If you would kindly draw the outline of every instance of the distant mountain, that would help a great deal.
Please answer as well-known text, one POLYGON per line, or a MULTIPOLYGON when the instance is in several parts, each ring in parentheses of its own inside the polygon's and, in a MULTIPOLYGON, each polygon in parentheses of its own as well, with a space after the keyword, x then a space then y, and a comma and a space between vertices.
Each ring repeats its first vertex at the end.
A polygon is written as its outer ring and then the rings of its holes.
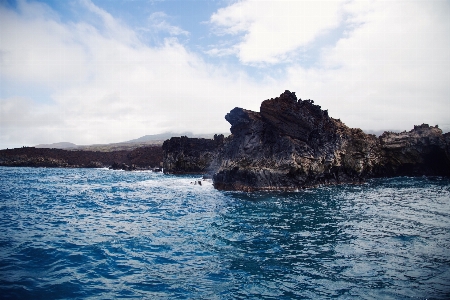
POLYGON ((139 138, 123 142, 106 144, 82 145, 78 145, 71 143, 67 142, 63 142, 50 144, 40 144, 35 146, 35 148, 51 148, 73 150, 81 150, 96 151, 107 152, 123 150, 131 150, 140 147, 152 145, 162 145, 165 140, 175 137, 186 136, 190 138, 202 138, 213 139, 214 134, 194 134, 190 132, 177 133, 169 132, 164 133, 152 135, 146 135, 139 138))
POLYGON ((35 148, 52 148, 61 149, 76 148, 77 146, 78 145, 68 142, 58 142, 60 143, 44 144, 40 144, 35 146, 35 148))
POLYGON ((152 135, 146 135, 136 139, 130 140, 122 143, 140 143, 154 141, 164 141, 171 138, 172 137, 177 137, 186 136, 190 138, 204 138, 213 139, 214 135, 215 134, 194 134, 191 132, 176 133, 170 132, 165 133, 152 135))

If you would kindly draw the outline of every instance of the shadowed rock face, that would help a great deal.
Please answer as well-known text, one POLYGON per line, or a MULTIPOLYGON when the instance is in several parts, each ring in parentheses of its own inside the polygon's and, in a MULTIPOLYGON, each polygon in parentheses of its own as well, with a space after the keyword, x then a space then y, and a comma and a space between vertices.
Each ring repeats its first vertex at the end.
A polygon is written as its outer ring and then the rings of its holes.
POLYGON ((222 135, 215 135, 213 140, 201 138, 189 138, 185 136, 179 137, 174 137, 164 142, 162 147, 163 151, 163 168, 165 173, 180 174, 191 174, 208 173, 210 167, 219 147, 223 144, 224 136, 222 135))
POLYGON ((397 133, 387 132, 383 133, 379 138, 380 146, 379 144, 382 159, 379 165, 379 176, 406 176, 435 175, 450 176, 450 133, 442 134, 442 130, 437 127, 433 127, 426 124, 423 124, 418 126, 414 126, 414 129, 408 132, 397 133))
POLYGON ((240 190, 244 191, 267 190, 293 190, 325 184, 358 183, 367 178, 375 177, 407 175, 411 176, 424 175, 450 175, 449 145, 450 135, 443 135, 439 128, 426 125, 417 126, 409 132, 397 133, 386 132, 379 138, 373 135, 365 134, 362 130, 349 128, 339 120, 329 117, 327 111, 322 110, 310 100, 298 100, 294 93, 286 91, 279 97, 262 102, 259 113, 235 107, 225 118, 231 125, 231 135, 225 139, 223 146, 214 154, 210 169, 213 173, 214 186, 221 190, 240 190))

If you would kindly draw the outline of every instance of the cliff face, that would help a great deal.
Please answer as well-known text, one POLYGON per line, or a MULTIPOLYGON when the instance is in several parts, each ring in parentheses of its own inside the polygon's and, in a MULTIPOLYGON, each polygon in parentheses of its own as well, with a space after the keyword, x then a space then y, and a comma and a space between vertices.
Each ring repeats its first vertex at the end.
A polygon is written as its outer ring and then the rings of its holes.
POLYGON ((423 124, 418 126, 414 126, 414 129, 408 132, 397 133, 385 132, 379 138, 382 158, 379 167, 378 173, 382 176, 398 176, 402 175, 409 176, 432 175, 439 175, 446 176, 450 175, 450 133, 442 134, 442 130, 437 127, 433 127, 426 124, 423 124))
POLYGON ((327 112, 309 100, 298 100, 294 93, 286 91, 279 97, 262 102, 259 113, 237 108, 233 109, 225 118, 231 125, 231 133, 212 160, 214 186, 221 190, 240 190, 244 191, 265 190, 292 190, 324 184, 357 183, 371 177, 410 175, 450 175, 449 135, 444 136, 439 128, 426 125, 417 126, 409 132, 397 133, 385 133, 379 138, 373 135, 365 134, 362 130, 349 128, 339 120, 329 117, 327 112))
POLYGON ((213 160, 217 153, 219 148, 223 144, 224 136, 222 135, 215 135, 213 140, 201 138, 189 138, 185 136, 179 137, 174 137, 164 142, 162 147, 163 151, 163 167, 165 173, 182 174, 191 174, 208 173, 213 160))

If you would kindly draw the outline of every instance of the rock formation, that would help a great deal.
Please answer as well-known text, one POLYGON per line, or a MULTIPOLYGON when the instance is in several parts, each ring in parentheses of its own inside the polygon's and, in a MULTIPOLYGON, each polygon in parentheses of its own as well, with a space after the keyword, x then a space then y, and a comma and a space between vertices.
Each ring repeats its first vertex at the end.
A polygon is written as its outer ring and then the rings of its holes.
POLYGON ((106 152, 52 149, 39 149, 31 147, 8 150, 0 150, 0 165, 10 166, 57 167, 110 167, 114 169, 134 170, 159 168, 162 160, 165 173, 184 174, 203 174, 213 178, 214 187, 220 190, 254 191, 259 190, 294 190, 326 184, 359 183, 369 178, 401 176, 450 176, 450 133, 443 134, 441 129, 424 124, 415 127, 411 131, 399 133, 385 132, 379 137, 365 133, 360 129, 349 128, 338 119, 331 118, 326 110, 323 110, 311 100, 298 100, 294 92, 286 91, 278 97, 263 101, 259 113, 236 107, 224 117, 231 125, 231 135, 226 138, 222 135, 215 135, 214 139, 175 137, 165 141, 162 147, 154 146, 125 150, 106 152))
POLYGON ((329 117, 327 111, 322 109, 311 100, 298 100, 294 93, 286 91, 279 97, 262 102, 259 113, 235 107, 225 118, 231 125, 231 135, 226 140, 220 152, 216 155, 213 179, 215 188, 222 190, 239 190, 244 191, 267 190, 293 190, 325 184, 358 183, 368 178, 389 176, 450 175, 450 134, 443 135, 439 128, 426 125, 417 126, 409 132, 397 133, 386 132, 378 138, 374 135, 366 134, 360 129, 349 128, 339 120, 329 117))
POLYGON ((223 143, 224 139, 224 135, 214 135, 214 139, 194 138, 189 138, 185 136, 179 137, 174 137, 164 142, 162 147, 163 151, 163 168, 165 173, 180 174, 193 174, 206 173, 210 172, 212 162, 219 148, 223 143))
POLYGON ((379 139, 379 150, 381 159, 378 165, 377 176, 416 176, 427 175, 431 176, 435 175, 446 176, 450 176, 450 133, 442 134, 442 130, 438 126, 432 127, 427 124, 423 124, 418 126, 414 126, 414 129, 408 132, 395 133, 389 132, 384 132, 379 139))

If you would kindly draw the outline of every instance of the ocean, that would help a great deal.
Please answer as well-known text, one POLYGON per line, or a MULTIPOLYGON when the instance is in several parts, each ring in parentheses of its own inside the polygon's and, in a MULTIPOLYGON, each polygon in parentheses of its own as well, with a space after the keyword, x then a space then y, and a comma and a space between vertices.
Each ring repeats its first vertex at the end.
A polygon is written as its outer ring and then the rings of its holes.
POLYGON ((374 179, 360 185, 327 186, 295 192, 267 192, 253 193, 216 191, 208 181, 195 184, 202 176, 178 176, 159 173, 114 171, 105 169, 60 169, 0 167, 0 299, 336 299, 450 299, 450 182, 448 178, 435 177, 374 179))

